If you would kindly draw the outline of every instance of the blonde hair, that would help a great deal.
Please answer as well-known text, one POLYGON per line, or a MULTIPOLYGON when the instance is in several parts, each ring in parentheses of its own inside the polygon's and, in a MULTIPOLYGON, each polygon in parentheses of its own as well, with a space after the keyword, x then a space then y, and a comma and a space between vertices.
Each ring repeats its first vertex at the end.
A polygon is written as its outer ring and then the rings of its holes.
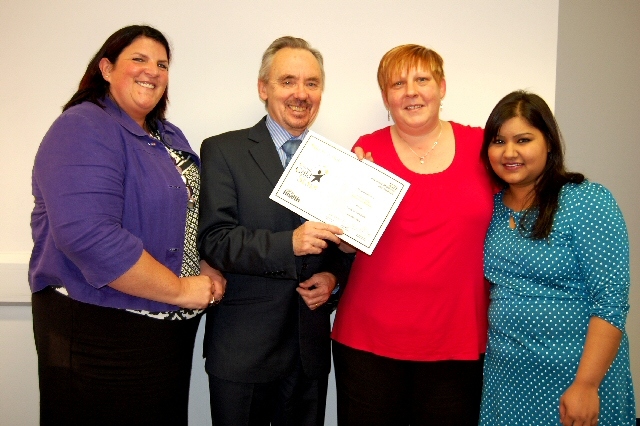
POLYGON ((412 44, 408 44, 394 47, 384 55, 381 60, 378 69, 377 77, 379 86, 384 94, 389 86, 391 80, 394 76, 402 73, 402 71, 414 68, 422 68, 430 70, 435 80, 439 84, 444 78, 443 59, 438 53, 423 46, 412 44))

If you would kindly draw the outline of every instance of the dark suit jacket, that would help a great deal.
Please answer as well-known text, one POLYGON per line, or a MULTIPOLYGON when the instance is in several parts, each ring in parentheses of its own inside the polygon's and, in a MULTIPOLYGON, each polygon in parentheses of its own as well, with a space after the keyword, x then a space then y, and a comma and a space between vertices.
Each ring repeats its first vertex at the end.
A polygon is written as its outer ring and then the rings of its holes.
POLYGON ((299 216, 271 200, 269 196, 284 170, 265 122, 266 116, 255 127, 226 133, 206 139, 201 146, 202 175, 201 206, 198 246, 201 256, 212 266, 221 270, 227 279, 226 292, 222 302, 207 311, 204 345, 205 367, 207 372, 225 380, 249 383, 273 381, 291 372, 296 365, 299 353, 305 373, 313 379, 328 374, 330 367, 330 323, 331 303, 312 311, 304 303, 296 291, 298 283, 321 271, 333 272, 343 289, 346 283, 351 260, 332 243, 321 255, 293 256, 292 231, 301 225, 299 216))

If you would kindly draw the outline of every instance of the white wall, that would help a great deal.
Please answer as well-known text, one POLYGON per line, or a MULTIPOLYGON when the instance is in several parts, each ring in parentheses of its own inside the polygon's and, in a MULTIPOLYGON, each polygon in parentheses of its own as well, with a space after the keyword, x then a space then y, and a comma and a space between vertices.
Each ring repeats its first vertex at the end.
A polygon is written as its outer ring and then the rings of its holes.
POLYGON ((304 37, 325 55, 327 82, 322 107, 313 130, 349 148, 358 136, 388 124, 375 79, 378 61, 385 52, 398 44, 414 42, 432 47, 444 56, 448 87, 443 117, 475 125, 483 124, 491 108, 499 98, 514 88, 528 87, 542 94, 553 106, 555 99, 555 81, 558 1, 493 0, 482 2, 418 0, 379 0, 375 1, 331 0, 297 4, 287 1, 211 0, 191 1, 112 0, 108 2, 72 0, 49 2, 38 0, 2 0, 0 20, 0 129, 0 145, 8 160, 0 170, 1 191, 0 253, 31 251, 29 216, 33 205, 30 190, 31 162, 42 137, 74 91, 92 55, 113 31, 131 23, 148 23, 162 30, 172 42, 174 58, 171 68, 169 118, 182 129, 196 150, 206 136, 252 125, 265 113, 257 94, 257 74, 261 54, 272 40, 287 33, 304 37), (535 23, 535 35, 523 34, 524 22, 535 23))
MULTIPOLYGON (((11 305, 28 299, 26 265, 31 247, 29 218, 33 203, 30 193, 30 176, 33 157, 44 133, 73 92, 89 60, 108 35, 120 27, 135 23, 149 23, 164 32, 172 42, 174 59, 171 70, 169 119, 182 128, 196 150, 206 136, 254 124, 265 113, 256 93, 256 77, 261 53, 274 38, 287 34, 304 37, 325 55, 327 82, 322 108, 313 130, 347 147, 359 136, 388 124, 375 79, 378 60, 389 48, 404 43, 419 43, 435 48, 445 59, 448 88, 443 117, 481 126, 494 103, 511 89, 524 88, 536 91, 554 105, 555 95, 558 0, 488 0, 483 2, 418 0, 329 0, 298 4, 280 0, 256 2, 246 0, 192 1, 114 0, 107 2, 73 0, 46 2, 39 0, 2 0, 0 20, 0 126, 0 144, 6 160, 0 174, 3 183, 0 195, 0 307, 0 424, 37 424, 37 377, 29 306, 11 305)), ((201 365, 199 340, 196 346, 191 424, 209 424, 206 378, 201 365)), ((334 393, 329 394, 327 424, 335 424, 334 393)))
POLYGON ((626 328, 630 341, 631 367, 635 385, 637 407, 640 415, 640 181, 640 140, 640 2, 621 0, 606 2, 598 0, 584 0, 580 2, 564 1, 560 3, 559 16, 558 54, 556 98, 556 115, 566 142, 568 164, 570 168, 583 173, 590 179, 601 183, 611 190, 622 210, 629 233, 631 257, 631 275, 630 308, 626 328))
POLYGON ((0 425, 7 426, 37 425, 39 418, 39 405, 37 367, 37 360, 33 338, 31 310, 30 306, 15 305, 11 306, 0 304, 0 425))

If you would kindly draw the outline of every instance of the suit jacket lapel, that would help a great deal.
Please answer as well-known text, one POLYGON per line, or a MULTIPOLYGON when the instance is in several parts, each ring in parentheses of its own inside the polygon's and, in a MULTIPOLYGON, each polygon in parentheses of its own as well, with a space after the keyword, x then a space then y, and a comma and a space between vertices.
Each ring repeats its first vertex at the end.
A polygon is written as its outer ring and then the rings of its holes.
POLYGON ((275 187, 284 169, 281 162, 270 134, 266 126, 266 117, 249 130, 249 139, 255 143, 249 149, 250 154, 261 169, 271 184, 275 187))

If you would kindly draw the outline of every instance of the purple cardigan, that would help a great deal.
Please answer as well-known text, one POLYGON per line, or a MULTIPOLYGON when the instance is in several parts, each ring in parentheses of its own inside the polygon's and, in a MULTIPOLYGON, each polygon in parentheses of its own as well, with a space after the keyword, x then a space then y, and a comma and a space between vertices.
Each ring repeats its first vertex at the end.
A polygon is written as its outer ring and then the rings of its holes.
MULTIPOLYGON (((176 306, 127 295, 107 286, 136 264, 144 249, 178 276, 183 258, 184 235, 188 196, 187 189, 162 143, 151 137, 110 99, 102 100, 105 109, 87 101, 68 109, 54 122, 42 141, 36 156, 32 178, 32 189, 35 200, 31 223, 34 244, 29 267, 29 281, 32 293, 50 286, 64 286, 72 299, 100 306, 155 311, 173 311, 176 306)), ((176 149, 188 152, 198 161, 181 130, 167 122, 160 122, 159 129, 165 142, 176 149)))

